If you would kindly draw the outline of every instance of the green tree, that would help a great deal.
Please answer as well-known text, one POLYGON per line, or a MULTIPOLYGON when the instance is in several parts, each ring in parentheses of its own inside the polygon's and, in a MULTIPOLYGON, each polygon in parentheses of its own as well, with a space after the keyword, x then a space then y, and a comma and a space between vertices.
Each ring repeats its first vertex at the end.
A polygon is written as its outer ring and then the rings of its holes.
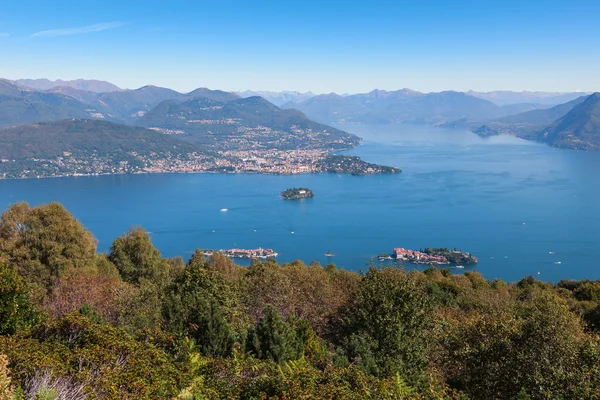
POLYGON ((108 259, 115 265, 124 281, 134 284, 139 284, 141 279, 145 279, 150 281, 161 287, 168 283, 170 275, 170 263, 161 257, 160 252, 154 246, 148 233, 140 227, 136 227, 131 229, 125 234, 113 241, 108 259))
POLYGON ((276 308, 271 305, 267 305, 255 328, 249 331, 246 346, 247 351, 262 359, 270 359, 278 363, 296 359, 300 356, 299 345, 299 340, 293 327, 282 319, 276 308))
POLYGON ((96 264, 96 240, 60 203, 52 203, 31 208, 27 203, 16 203, 7 209, 0 219, 0 263, 3 259, 6 264, 15 266, 19 274, 23 276, 35 295, 37 301, 50 291, 55 280, 66 271, 73 269, 78 269, 96 264))
POLYGON ((183 272, 172 284, 168 290, 163 307, 163 314, 165 321, 165 328, 177 334, 192 337, 203 354, 213 356, 226 356, 231 354, 233 343, 233 333, 224 310, 226 308, 231 310, 235 303, 230 288, 221 275, 209 267, 201 252, 196 251, 186 266, 183 272))
POLYGON ((39 313, 35 311, 34 307, 30 304, 27 289, 22 279, 13 268, 7 267, 0 265, 0 335, 9 335, 30 327, 39 320, 39 313))
POLYGON ((346 317, 343 322, 343 330, 345 334, 345 345, 352 361, 359 361, 364 364, 368 360, 369 370, 379 376, 391 376, 397 373, 404 377, 416 379, 422 375, 427 363, 427 341, 425 335, 431 316, 431 306, 423 288, 413 276, 396 269, 383 269, 370 268, 363 277, 358 291, 348 306, 346 317), (373 366, 373 360, 377 367, 373 366))

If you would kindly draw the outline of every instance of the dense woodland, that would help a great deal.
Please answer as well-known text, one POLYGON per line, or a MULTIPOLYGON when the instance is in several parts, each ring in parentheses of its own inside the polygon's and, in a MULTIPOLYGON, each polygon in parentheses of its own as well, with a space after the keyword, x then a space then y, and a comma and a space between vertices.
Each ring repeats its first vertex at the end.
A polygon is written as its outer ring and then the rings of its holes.
POLYGON ((219 254, 207 259, 198 251, 188 260, 162 257, 143 228, 134 228, 115 239, 109 251, 98 254, 96 239, 58 203, 32 207, 20 202, 4 212, 0 220, 0 399, 172 399, 600 399, 600 281, 562 281, 555 285, 526 278, 515 284, 487 280, 475 271, 456 276, 447 270, 431 268, 423 272, 373 267, 357 274, 333 266, 295 262, 279 265, 275 260, 253 261, 250 267, 241 267, 219 254))

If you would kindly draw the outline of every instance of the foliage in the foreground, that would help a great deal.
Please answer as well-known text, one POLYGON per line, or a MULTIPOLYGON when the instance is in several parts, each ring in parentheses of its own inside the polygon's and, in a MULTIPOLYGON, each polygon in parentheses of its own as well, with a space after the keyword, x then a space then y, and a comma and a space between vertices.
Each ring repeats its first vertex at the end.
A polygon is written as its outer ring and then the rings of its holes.
POLYGON ((186 264, 181 258, 164 259, 144 230, 136 227, 115 240, 108 255, 97 254, 93 236, 58 203, 31 208, 18 203, 5 212, 0 220, 0 400, 17 398, 34 399, 408 399, 572 399, 600 399, 600 281, 562 281, 554 285, 527 278, 515 284, 486 280, 475 271, 457 275, 433 267, 423 272, 373 267, 364 273, 347 272, 334 266, 306 265, 299 261, 281 265, 273 260, 253 261, 249 267, 240 267, 218 253, 207 259, 197 250, 186 264))

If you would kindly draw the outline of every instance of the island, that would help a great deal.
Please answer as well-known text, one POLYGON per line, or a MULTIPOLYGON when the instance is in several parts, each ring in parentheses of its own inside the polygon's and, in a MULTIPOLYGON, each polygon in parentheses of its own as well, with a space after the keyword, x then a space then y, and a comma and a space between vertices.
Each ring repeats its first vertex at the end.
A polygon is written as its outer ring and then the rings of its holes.
POLYGON ((202 251, 203 255, 207 256, 211 256, 217 252, 231 258, 243 258, 248 259, 257 258, 264 259, 278 256, 278 253, 271 249, 265 249, 261 248, 255 249, 239 249, 235 249, 207 250, 202 251))
POLYGON ((307 198, 314 197, 314 194, 310 189, 306 188, 290 188, 280 193, 281 197, 286 200, 293 200, 307 198))
POLYGON ((405 261, 417 264, 442 265, 451 265, 460 266, 477 264, 478 260, 476 257, 467 252, 455 249, 450 250, 446 248, 427 248, 423 250, 413 250, 402 248, 395 248, 392 255, 384 254, 377 255, 379 260, 389 260, 394 259, 400 261, 405 261))

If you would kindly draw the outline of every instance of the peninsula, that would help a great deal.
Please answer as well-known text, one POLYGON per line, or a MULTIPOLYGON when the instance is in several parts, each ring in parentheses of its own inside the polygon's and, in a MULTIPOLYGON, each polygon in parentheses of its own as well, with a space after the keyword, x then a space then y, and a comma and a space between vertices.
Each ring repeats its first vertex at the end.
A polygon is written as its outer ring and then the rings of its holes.
POLYGON ((280 193, 281 197, 286 200, 293 200, 307 198, 314 197, 314 194, 310 189, 306 188, 290 188, 280 193))

